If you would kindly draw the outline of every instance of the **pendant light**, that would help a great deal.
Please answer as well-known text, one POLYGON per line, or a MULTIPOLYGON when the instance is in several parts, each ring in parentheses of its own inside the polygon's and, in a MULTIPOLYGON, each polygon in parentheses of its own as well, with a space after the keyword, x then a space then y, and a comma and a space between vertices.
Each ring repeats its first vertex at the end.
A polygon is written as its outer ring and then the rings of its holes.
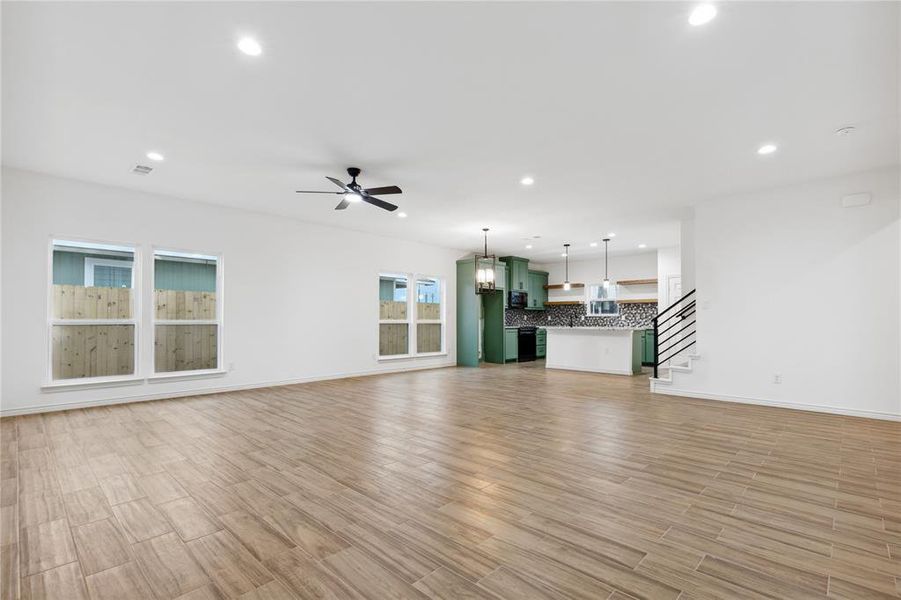
POLYGON ((605 238, 601 241, 603 241, 605 245, 605 277, 603 281, 603 287, 608 290, 610 282, 608 275, 608 245, 610 241, 610 238, 605 238))
POLYGON ((476 254, 474 258, 475 274, 475 294, 488 294, 496 292, 496 255, 488 255, 487 244, 487 233, 490 228, 483 228, 484 242, 484 252, 482 255, 476 254))
POLYGON ((571 284, 568 277, 568 250, 570 246, 570 243, 565 243, 564 246, 565 268, 565 280, 563 286, 563 291, 569 291, 571 288, 571 284))

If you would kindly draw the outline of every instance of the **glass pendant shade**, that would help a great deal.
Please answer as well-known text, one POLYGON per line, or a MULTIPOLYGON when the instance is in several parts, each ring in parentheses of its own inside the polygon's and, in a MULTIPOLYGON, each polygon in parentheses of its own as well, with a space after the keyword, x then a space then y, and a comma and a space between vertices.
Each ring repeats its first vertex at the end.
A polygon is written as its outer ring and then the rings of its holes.
POLYGON ((496 282, 497 260, 495 255, 489 255, 487 251, 487 236, 488 228, 483 229, 485 238, 484 251, 481 255, 477 253, 474 258, 475 274, 475 294, 487 294, 496 292, 496 282))
POLYGON ((563 289, 564 291, 568 291, 571 289, 571 285, 570 282, 566 281, 563 285, 563 289))

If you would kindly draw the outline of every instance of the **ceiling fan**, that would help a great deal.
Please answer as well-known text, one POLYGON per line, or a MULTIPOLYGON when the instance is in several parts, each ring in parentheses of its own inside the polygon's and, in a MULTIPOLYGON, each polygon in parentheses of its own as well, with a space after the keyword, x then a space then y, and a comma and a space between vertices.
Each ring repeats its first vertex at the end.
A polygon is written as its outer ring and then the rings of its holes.
POLYGON ((399 194, 403 191, 397 186, 388 186, 372 188, 362 188, 356 181, 356 177, 362 172, 359 168, 349 167, 346 172, 352 177, 352 181, 346 184, 335 178, 325 177, 343 190, 337 192, 315 191, 305 191, 299 190, 295 193, 338 194, 344 197, 334 210, 344 210, 352 203, 363 201, 388 211, 397 210, 397 206, 375 197, 374 195, 399 194))

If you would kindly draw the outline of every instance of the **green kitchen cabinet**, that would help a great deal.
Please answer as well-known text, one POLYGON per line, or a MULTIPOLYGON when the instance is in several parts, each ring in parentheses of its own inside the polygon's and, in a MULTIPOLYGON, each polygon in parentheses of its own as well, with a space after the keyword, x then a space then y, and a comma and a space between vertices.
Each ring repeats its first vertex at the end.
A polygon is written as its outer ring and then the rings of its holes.
POLYGON ((479 324, 481 305, 479 298, 475 293, 475 268, 473 259, 457 260, 456 313, 456 333, 457 365, 462 366, 478 367, 479 363, 479 324))
POLYGON ((506 328, 504 332, 504 357, 505 361, 516 361, 518 358, 518 328, 506 328))
POLYGON ((547 291, 545 288, 548 282, 548 273, 543 271, 536 271, 530 270, 528 273, 528 305, 527 310, 545 310, 545 303, 547 300, 547 291))
POLYGON ((499 259, 505 263, 507 268, 506 279, 506 291, 528 291, 529 281, 528 260, 523 258, 512 256, 509 256, 499 259))
POLYGON ((505 310, 508 306, 507 287, 507 265, 500 261, 496 261, 496 292, 503 300, 503 307, 505 310))
POLYGON ((654 341, 655 335, 653 329, 643 330, 642 338, 643 342, 642 364, 647 365, 653 365, 654 361, 654 341))
POLYGON ((536 335, 536 358, 546 358, 546 336, 547 334, 546 329, 538 328, 536 335))

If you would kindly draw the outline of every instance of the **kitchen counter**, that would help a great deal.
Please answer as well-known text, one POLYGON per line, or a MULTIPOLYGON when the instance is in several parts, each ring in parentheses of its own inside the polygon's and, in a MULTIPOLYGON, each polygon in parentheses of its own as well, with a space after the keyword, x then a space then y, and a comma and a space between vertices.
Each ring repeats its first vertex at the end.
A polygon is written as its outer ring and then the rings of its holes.
POLYGON ((547 345, 546 368, 583 371, 624 375, 633 375, 641 373, 642 331, 647 328, 600 327, 547 327, 547 345))
POLYGON ((543 326, 539 328, 549 330, 593 330, 616 331, 642 331, 653 328, 653 325, 645 325, 647 326, 627 327, 603 326, 575 326, 571 327, 567 326, 543 326))

